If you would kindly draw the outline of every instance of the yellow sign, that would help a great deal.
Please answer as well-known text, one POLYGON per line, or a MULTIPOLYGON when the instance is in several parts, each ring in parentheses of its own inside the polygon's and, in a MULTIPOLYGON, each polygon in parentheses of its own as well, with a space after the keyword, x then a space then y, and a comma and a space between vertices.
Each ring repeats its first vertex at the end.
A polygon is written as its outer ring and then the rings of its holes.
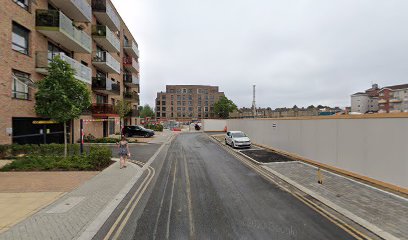
POLYGON ((57 124, 57 122, 52 120, 41 120, 39 121, 33 121, 32 124, 38 124, 36 125, 45 124, 57 124))

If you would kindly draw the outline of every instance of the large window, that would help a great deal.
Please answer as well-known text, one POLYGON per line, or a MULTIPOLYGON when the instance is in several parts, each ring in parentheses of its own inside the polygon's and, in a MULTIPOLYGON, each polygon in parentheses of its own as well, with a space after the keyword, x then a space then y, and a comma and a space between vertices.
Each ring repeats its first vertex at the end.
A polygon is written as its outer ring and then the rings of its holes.
POLYGON ((27 55, 29 54, 29 30, 28 30, 20 25, 13 22, 12 33, 12 49, 27 55))
POLYGON ((28 80, 29 82, 30 76, 29 74, 14 70, 13 69, 13 73, 12 92, 12 97, 16 99, 30 100, 29 99, 29 88, 27 84, 28 80))

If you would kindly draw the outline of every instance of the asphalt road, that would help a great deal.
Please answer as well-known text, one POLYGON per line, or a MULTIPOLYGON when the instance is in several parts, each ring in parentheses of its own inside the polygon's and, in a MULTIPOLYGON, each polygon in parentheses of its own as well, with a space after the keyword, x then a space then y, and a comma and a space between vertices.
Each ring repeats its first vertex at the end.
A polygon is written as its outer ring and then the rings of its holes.
POLYGON ((205 134, 180 134, 172 143, 167 153, 163 158, 161 170, 158 175, 151 193, 142 208, 130 215, 130 219, 119 236, 119 239, 314 239, 354 239, 349 234, 286 192, 267 181, 235 159, 235 158, 209 139, 205 134))

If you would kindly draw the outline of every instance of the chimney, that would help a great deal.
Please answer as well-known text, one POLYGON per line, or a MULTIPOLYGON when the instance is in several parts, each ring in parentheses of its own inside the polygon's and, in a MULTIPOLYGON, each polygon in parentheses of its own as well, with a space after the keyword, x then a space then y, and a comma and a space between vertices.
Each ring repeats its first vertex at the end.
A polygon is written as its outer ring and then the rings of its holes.
POLYGON ((373 84, 372 87, 372 89, 378 89, 378 84, 373 84))

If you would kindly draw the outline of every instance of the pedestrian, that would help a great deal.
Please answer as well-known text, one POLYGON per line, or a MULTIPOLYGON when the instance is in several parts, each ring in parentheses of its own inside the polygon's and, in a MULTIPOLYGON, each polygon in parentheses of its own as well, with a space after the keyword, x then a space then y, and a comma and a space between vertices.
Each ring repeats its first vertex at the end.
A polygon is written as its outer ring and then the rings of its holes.
POLYGON ((121 141, 120 141, 118 146, 119 150, 120 162, 120 169, 128 167, 127 166, 127 161, 129 156, 130 158, 130 153, 127 139, 123 136, 122 135, 121 141))

